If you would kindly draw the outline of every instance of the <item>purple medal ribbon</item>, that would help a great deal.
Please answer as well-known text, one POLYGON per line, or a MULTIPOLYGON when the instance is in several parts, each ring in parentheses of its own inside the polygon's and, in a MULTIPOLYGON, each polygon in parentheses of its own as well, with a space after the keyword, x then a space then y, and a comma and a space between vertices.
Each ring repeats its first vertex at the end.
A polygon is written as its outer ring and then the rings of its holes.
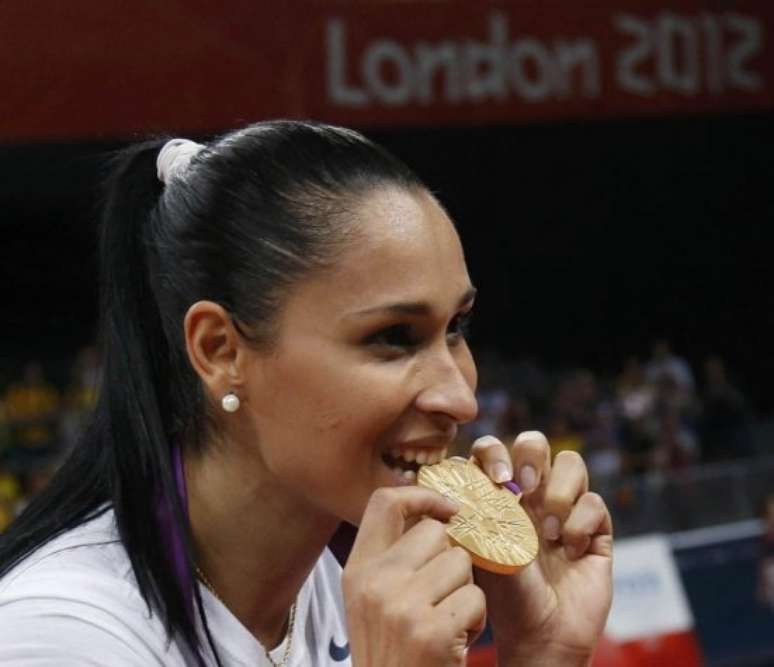
MULTIPOLYGON (((182 528, 175 521, 169 499, 161 495, 157 507, 157 516, 166 552, 172 563, 174 576, 183 592, 189 611, 193 612, 193 592, 190 585, 191 575, 187 562, 182 534, 182 528)), ((187 494, 181 452, 179 446, 172 446, 172 463, 176 490, 182 506, 183 515, 187 516, 188 512, 187 503, 187 494)))

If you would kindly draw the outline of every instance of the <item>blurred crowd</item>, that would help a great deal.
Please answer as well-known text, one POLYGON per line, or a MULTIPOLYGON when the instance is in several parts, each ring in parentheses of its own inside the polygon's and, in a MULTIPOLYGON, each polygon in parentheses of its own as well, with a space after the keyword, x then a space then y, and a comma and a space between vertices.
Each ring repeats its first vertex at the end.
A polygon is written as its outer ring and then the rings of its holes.
POLYGON ((586 368, 550 373, 532 359, 510 362, 491 356, 480 358, 479 419, 465 430, 468 440, 491 432, 506 440, 525 430, 541 430, 548 438, 554 455, 561 450, 578 451, 586 460, 592 477, 635 474, 657 470, 675 470, 697 463, 725 460, 749 456, 754 453, 752 418, 744 395, 729 377, 725 361, 717 356, 706 358, 698 378, 686 360, 674 352, 668 341, 657 341, 648 359, 629 357, 616 377, 603 377, 586 368))
MULTIPOLYGON (((479 418, 461 430, 460 450, 481 434, 495 434, 505 440, 525 430, 541 429, 548 437, 554 454, 562 450, 575 450, 585 457, 592 477, 607 477, 681 468, 694 464, 749 456, 754 452, 751 416, 744 396, 730 379, 723 358, 706 358, 698 378, 688 363, 671 349, 667 341, 658 341, 648 359, 629 358, 616 377, 604 377, 585 368, 551 373, 531 358, 508 362, 491 353, 479 353, 479 418)), ((96 403, 100 364, 93 346, 80 350, 62 383, 48 380, 40 363, 29 362, 0 389, 0 531, 36 491, 42 487, 81 434, 96 403)))
POLYGON ((76 356, 69 368, 68 377, 60 384, 47 379, 42 365, 34 360, 24 365, 17 377, 12 378, 0 392, 0 532, 32 496, 47 483, 56 468, 77 441, 84 429, 96 404, 98 380, 101 372, 98 356, 95 347, 84 347, 76 356))

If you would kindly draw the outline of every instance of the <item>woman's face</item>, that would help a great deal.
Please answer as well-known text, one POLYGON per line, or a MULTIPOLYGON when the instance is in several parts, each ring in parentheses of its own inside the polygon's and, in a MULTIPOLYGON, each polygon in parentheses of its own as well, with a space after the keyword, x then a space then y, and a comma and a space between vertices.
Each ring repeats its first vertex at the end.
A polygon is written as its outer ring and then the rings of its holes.
POLYGON ((476 370, 462 330, 475 298, 458 236, 446 214, 429 194, 385 189, 368 194, 356 212, 362 222, 362 232, 332 269, 301 282, 291 292, 279 320, 279 340, 270 353, 256 353, 251 357, 246 406, 262 461, 272 477, 290 493, 298 495, 326 514, 358 524, 371 493, 378 487, 414 483, 417 464, 407 460, 436 461, 454 441, 458 424, 472 420, 478 411, 475 398, 476 370))

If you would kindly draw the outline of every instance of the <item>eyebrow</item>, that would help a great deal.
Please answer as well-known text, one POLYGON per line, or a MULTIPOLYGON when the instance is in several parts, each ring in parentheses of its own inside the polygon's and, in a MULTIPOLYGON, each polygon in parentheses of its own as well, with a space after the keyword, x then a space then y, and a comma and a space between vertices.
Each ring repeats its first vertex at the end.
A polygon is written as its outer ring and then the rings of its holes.
MULTIPOLYGON (((378 306, 354 313, 357 316, 365 316, 372 315, 376 313, 385 313, 416 316, 426 316, 432 312, 431 306, 426 302, 400 302, 378 306)), ((463 295, 458 303, 457 308, 461 308, 473 300, 477 293, 477 289, 471 286, 463 295)))

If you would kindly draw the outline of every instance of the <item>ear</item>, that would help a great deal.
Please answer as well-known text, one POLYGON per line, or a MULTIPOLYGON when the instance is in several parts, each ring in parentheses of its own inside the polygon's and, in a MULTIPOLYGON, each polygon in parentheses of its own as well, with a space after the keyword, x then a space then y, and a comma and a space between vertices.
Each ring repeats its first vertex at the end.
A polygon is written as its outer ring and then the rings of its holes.
POLYGON ((212 398, 216 403, 231 390, 241 388, 244 382, 245 346, 234 326, 231 317, 222 306, 210 301, 200 301, 193 304, 187 312, 184 321, 184 332, 187 352, 190 362, 212 398))

